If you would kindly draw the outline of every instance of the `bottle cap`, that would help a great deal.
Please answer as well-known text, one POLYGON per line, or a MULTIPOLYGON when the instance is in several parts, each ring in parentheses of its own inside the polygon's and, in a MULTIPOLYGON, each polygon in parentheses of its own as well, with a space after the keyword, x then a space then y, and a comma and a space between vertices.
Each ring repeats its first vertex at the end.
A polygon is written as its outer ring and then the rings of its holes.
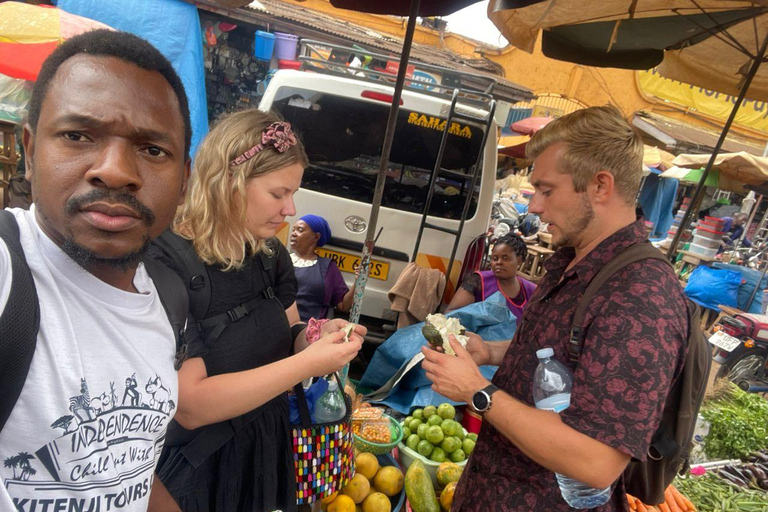
POLYGON ((554 356, 554 352, 553 348, 549 347, 547 348, 541 349, 535 352, 538 359, 544 359, 549 358, 554 356))
POLYGON ((338 390, 338 385, 336 381, 334 380, 329 380, 328 383, 328 391, 334 392, 338 390))

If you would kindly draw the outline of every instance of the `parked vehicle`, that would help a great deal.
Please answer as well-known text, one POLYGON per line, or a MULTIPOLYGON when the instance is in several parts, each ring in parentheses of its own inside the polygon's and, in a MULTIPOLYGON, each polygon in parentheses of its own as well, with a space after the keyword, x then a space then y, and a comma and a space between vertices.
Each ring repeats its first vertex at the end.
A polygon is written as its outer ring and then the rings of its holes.
MULTIPOLYGON (((403 92, 378 223, 382 231, 375 246, 362 311, 364 316, 380 319, 393 319, 387 294, 410 261, 446 272, 454 255, 457 259, 450 272, 455 286, 465 252, 475 237, 486 232, 492 204, 497 155, 494 113, 493 78, 416 64, 403 92), (454 77, 455 85, 446 86, 448 77, 454 77)), ((301 70, 280 70, 272 77, 258 108, 275 110, 291 123, 304 142, 310 162, 296 198, 297 217, 310 213, 321 215, 329 222, 334 237, 317 253, 334 259, 350 285, 362 253, 394 86, 391 64, 393 57, 330 44, 304 40, 301 44, 301 70), (365 67, 348 67, 354 55, 367 63, 365 67)))
POLYGON ((768 363, 768 315, 750 314, 746 313, 737 315, 732 317, 728 316, 721 318, 713 328, 713 333, 708 340, 714 349, 713 360, 721 365, 716 374, 715 379, 727 379, 733 382, 746 391, 764 392, 768 384, 768 372, 766 367, 768 363))

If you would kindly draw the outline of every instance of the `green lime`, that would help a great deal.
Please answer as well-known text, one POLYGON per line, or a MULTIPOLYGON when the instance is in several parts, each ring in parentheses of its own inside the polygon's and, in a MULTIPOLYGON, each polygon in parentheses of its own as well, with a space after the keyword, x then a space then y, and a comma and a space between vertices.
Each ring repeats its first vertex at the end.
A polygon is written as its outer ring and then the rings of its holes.
POLYGON ((413 417, 414 418, 422 420, 424 419, 423 409, 416 409, 411 413, 413 417))
POLYGON ((428 428, 426 432, 426 438, 431 444, 437 445, 441 443, 444 438, 444 434, 441 428, 437 425, 433 425, 428 428))
POLYGON ((459 422, 459 427, 458 432, 454 435, 460 439, 458 440, 462 440, 464 439, 466 435, 463 427, 459 422))
POLYGON ((430 426, 425 423, 423 423, 418 426, 417 431, 416 431, 420 439, 426 439, 426 434, 427 430, 430 426))
POLYGON ((422 420, 418 419, 415 418, 411 420, 409 424, 407 424, 408 428, 413 432, 417 432, 418 426, 422 424, 422 420))
POLYGON ((465 438, 462 443, 462 449, 467 456, 471 454, 473 451, 475 447, 476 442, 468 438, 465 438))
POLYGON ((438 426, 444 421, 439 415, 435 414, 434 414, 427 419, 427 424, 431 426, 438 426))
POLYGON ((446 453, 443 449, 439 447, 435 447, 432 452, 431 456, 429 457, 432 461, 441 463, 446 461, 446 453))
POLYGON ((406 427, 414 418, 412 416, 408 416, 404 419, 403 423, 406 427))
POLYGON ((470 433, 465 436, 475 442, 477 441, 478 435, 475 433, 470 433))
POLYGON ((421 440, 418 444, 417 449, 418 453, 424 457, 428 457, 432 453, 434 446, 426 440, 421 440))
POLYGON ((459 449, 456 450, 450 453, 450 460, 456 463, 458 463, 462 462, 466 459, 466 455, 463 450, 459 449))
POLYGON ((452 436, 450 437, 445 437, 440 446, 447 453, 451 453, 461 448, 462 445, 460 440, 457 438, 452 436))
POLYGON ((437 408, 433 405, 428 405, 430 406, 426 406, 423 410, 423 414, 424 418, 428 419, 430 418, 437 413, 437 408))
POLYGON ((441 425, 441 428, 446 436, 455 436, 461 428, 461 425, 456 422, 452 420, 444 420, 441 425))
POLYGON ((416 451, 419 443, 421 440, 417 434, 412 434, 407 438, 406 442, 406 446, 410 449, 416 451))
POLYGON ((455 415, 455 408, 451 404, 447 403, 443 403, 438 407, 437 411, 438 415, 444 419, 453 419, 455 415))
POLYGON ((409 438, 411 434, 411 430, 407 427, 403 427, 403 439, 408 439, 408 436, 409 438))

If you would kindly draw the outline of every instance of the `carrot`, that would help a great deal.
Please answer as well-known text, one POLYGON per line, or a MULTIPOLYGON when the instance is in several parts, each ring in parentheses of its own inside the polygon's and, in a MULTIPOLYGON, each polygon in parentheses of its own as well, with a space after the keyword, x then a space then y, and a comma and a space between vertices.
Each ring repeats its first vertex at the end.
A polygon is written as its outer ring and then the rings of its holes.
POLYGON ((675 501, 682 512, 688 512, 688 507, 682 495, 674 486, 670 485, 669 488, 670 491, 675 500, 675 501))
POLYGON ((681 512, 681 511, 676 502, 672 493, 671 489, 668 488, 664 492, 665 502, 669 508, 671 512, 681 512))
POLYGON ((666 502, 659 504, 658 507, 661 511, 662 512, 671 512, 670 508, 669 507, 666 502))
POLYGON ((685 504, 688 511, 689 512, 696 512, 697 509, 690 499, 681 493, 676 489, 673 490, 678 494, 685 504))

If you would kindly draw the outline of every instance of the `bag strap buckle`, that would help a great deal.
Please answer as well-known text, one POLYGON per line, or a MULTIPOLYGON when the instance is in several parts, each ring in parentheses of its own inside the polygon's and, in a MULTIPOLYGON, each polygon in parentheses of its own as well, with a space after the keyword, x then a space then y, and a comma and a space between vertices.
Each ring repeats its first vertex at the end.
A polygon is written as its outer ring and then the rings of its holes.
POLYGON ((238 306, 228 311, 227 310, 227 315, 232 323, 236 322, 244 317, 249 314, 248 309, 242 304, 238 306))

